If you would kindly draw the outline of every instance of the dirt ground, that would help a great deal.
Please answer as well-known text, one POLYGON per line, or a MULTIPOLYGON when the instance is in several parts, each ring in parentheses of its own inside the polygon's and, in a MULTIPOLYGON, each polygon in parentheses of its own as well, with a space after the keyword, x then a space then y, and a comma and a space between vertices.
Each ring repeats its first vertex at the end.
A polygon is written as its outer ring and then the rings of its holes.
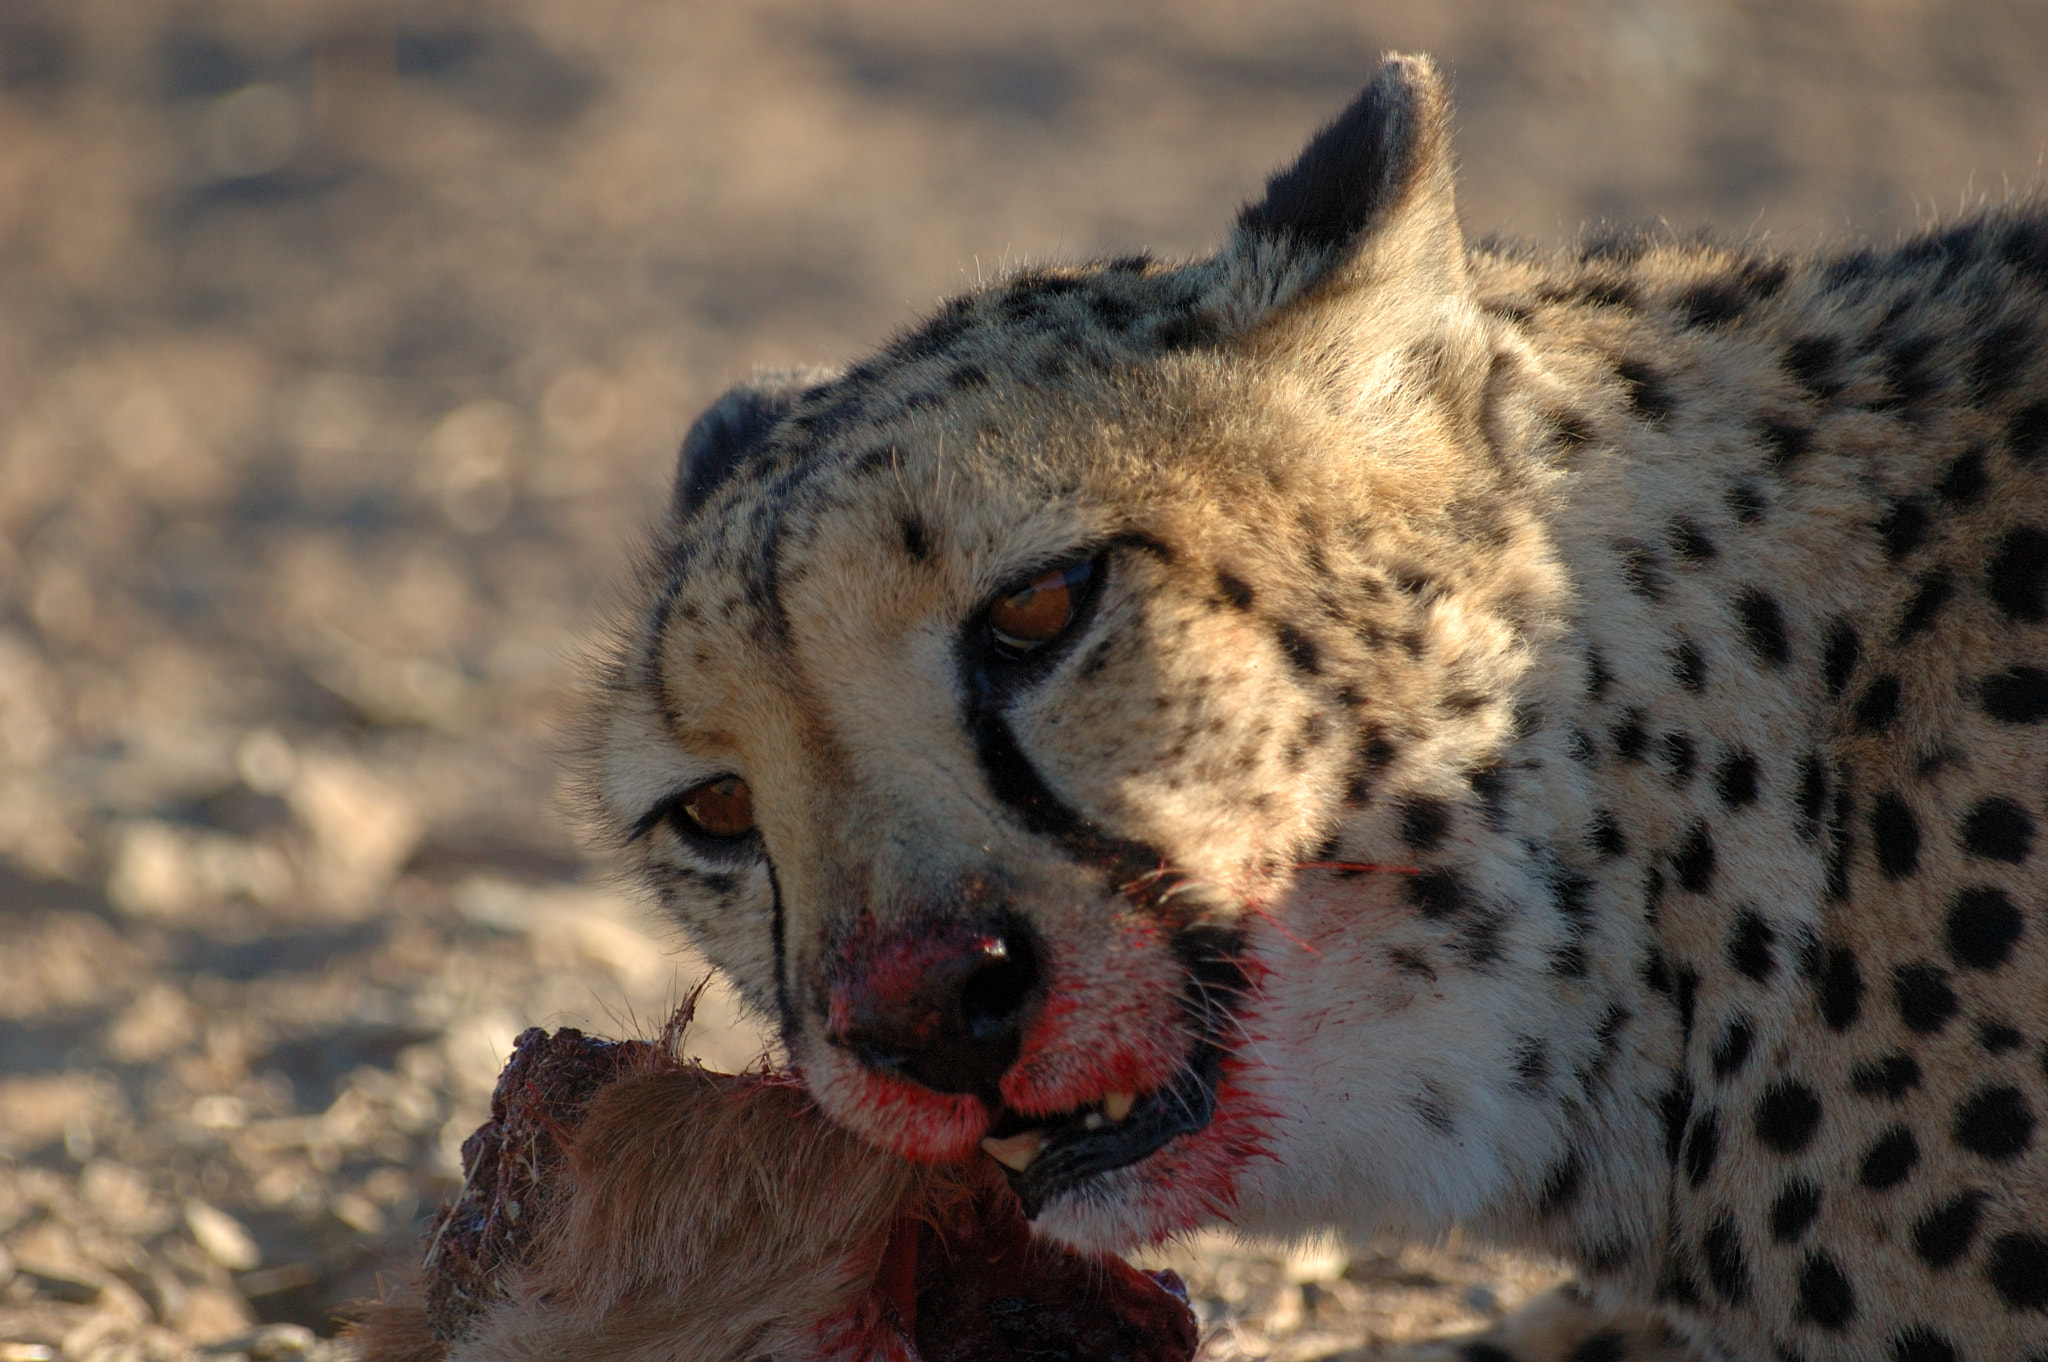
MULTIPOLYGON (((336 1308, 409 1260, 513 1035, 531 1022, 621 1032, 651 1028, 700 971, 582 846, 562 792, 565 723, 634 538, 658 510, 678 433, 710 396, 755 364, 832 360, 874 343, 950 290, 1023 259, 1129 248, 1194 252, 1391 47, 1438 52, 1456 82, 1467 227, 1560 242, 1597 219, 1644 219, 1801 249, 1843 234, 1881 238, 2037 180, 2048 139, 2048 6, 2011 0, 1411 0, 1039 0, 1030 6, 809 0, 407 0, 0 0, 0 1361, 329 1355, 336 1308)), ((1207 1238, 1163 1252, 1191 1277, 1213 1358, 1305 1358, 1484 1322, 1559 1278, 1557 1269, 1460 1244, 1265 1251, 1207 1238)), ((716 993, 696 1036, 710 1062, 742 1065, 764 1044, 716 993)))

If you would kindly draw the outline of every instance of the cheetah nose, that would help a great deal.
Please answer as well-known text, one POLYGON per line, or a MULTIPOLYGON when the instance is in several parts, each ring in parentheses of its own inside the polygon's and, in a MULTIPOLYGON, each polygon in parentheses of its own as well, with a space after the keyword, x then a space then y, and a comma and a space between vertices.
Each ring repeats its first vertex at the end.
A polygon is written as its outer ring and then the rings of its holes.
POLYGON ((999 1080, 1017 1059, 1025 1026, 1043 992, 1038 948, 1031 930, 1020 922, 1008 920, 991 923, 954 922, 897 934, 859 948, 846 974, 832 985, 826 1038, 877 1072, 899 1076, 939 1093, 979 1095, 994 1109, 999 1080))

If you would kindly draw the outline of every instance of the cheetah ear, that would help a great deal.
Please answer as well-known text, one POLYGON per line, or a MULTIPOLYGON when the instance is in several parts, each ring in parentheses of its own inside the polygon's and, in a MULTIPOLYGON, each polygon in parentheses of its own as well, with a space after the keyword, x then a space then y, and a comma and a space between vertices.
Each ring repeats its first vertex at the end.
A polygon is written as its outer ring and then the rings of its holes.
POLYGON ((1311 140, 1294 164, 1270 177, 1263 198, 1242 208, 1232 237, 1217 260, 1225 275, 1216 304, 1228 324, 1248 330, 1298 303, 1369 288, 1386 304, 1407 297, 1469 293, 1463 241, 1456 217, 1448 99, 1439 73, 1427 57, 1391 55, 1358 99, 1311 140))
POLYGON ((672 497, 672 512, 678 520, 692 513, 754 452, 764 446, 775 427, 802 394, 836 376, 833 370, 816 368, 757 371, 750 379, 729 389, 694 421, 681 446, 672 497))

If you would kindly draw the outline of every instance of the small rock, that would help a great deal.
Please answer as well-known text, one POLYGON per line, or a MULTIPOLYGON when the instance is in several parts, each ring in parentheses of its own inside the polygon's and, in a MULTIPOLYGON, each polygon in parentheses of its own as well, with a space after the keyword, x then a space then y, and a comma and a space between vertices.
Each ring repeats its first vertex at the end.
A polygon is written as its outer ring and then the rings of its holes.
POLYGON ((197 1244, 215 1261, 232 1271, 245 1271, 258 1267, 262 1253, 248 1230, 234 1217, 202 1201, 193 1199, 186 1201, 184 1209, 186 1222, 197 1244))

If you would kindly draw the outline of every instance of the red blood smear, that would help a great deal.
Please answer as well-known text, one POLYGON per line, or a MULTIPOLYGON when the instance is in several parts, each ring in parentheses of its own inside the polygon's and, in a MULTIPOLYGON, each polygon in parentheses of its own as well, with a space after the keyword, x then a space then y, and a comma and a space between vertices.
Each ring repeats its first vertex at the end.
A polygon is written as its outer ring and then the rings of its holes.
POLYGON ((1033 1237, 1014 1197, 1005 1189, 992 1189, 979 1196, 968 1214, 943 1228, 926 1225, 918 1241, 915 1340, 922 1362, 1193 1362, 1198 1330, 1187 1305, 1154 1280, 1114 1257, 1091 1257, 1033 1237))

